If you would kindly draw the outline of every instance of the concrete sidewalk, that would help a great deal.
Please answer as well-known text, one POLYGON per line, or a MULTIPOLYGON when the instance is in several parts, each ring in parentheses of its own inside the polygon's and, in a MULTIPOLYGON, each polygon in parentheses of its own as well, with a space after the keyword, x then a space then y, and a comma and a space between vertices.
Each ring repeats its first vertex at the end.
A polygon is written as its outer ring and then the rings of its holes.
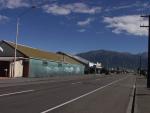
POLYGON ((134 113, 150 113, 150 88, 149 90, 146 86, 147 82, 146 77, 142 76, 138 76, 136 82, 136 89, 135 98, 135 102, 134 113))
POLYGON ((77 75, 79 76, 75 75, 69 76, 70 75, 66 76, 59 76, 51 77, 35 78, 21 78, 23 77, 17 78, 0 78, 0 87, 4 87, 13 86, 20 85, 35 84, 39 83, 52 82, 66 81, 71 80, 85 79, 89 79, 94 77, 93 76, 96 78, 104 76, 103 74, 99 75, 90 74, 88 75, 77 75))

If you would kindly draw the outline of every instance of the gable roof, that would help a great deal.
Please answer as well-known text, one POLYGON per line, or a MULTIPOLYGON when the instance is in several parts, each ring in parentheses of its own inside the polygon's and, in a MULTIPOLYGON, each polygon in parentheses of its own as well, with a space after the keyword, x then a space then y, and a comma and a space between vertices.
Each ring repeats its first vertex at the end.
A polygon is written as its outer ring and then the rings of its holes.
POLYGON ((74 59, 79 62, 85 65, 89 65, 90 62, 91 64, 91 62, 85 59, 78 56, 75 56, 67 53, 61 52, 56 52, 59 54, 65 55, 69 56, 69 57, 74 59))
POLYGON ((91 62, 87 60, 78 56, 75 56, 73 57, 80 61, 86 64, 89 64, 91 62))
MULTIPOLYGON (((35 48, 30 47, 28 46, 17 44, 17 51, 21 52, 23 54, 29 58, 33 58, 44 59, 56 61, 62 61, 63 59, 62 55, 56 54, 57 53, 48 52, 35 48)), ((15 43, 8 41, 4 41, 3 39, 3 42, 7 43, 9 45, 14 48, 15 48, 15 43)))

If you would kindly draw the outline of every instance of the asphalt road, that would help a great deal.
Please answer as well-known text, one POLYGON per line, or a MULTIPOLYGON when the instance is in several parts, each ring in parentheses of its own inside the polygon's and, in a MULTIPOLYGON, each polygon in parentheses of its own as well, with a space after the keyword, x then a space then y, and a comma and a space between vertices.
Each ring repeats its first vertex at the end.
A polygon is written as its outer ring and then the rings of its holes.
POLYGON ((104 76, 94 76, 90 78, 84 79, 79 79, 64 81, 45 82, 34 84, 19 85, 0 88, 0 113, 127 113, 128 105, 129 105, 130 97, 135 80, 135 76, 131 75, 108 75, 104 76))

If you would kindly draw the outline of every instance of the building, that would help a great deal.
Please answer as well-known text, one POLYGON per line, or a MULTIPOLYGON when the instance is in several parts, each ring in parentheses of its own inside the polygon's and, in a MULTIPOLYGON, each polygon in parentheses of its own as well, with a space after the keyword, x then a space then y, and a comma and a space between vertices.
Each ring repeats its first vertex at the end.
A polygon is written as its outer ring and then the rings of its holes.
POLYGON ((0 77, 45 77, 59 75, 83 75, 85 66, 80 63, 80 62, 65 55, 56 54, 56 53, 47 52, 34 48, 23 45, 18 44, 17 47, 17 55, 15 65, 14 67, 14 58, 15 44, 12 42, 2 40, 1 42, 0 40, 0 77), (14 68, 15 66, 15 70, 14 68))
POLYGON ((100 73, 100 72, 102 68, 102 64, 97 62, 98 63, 94 63, 85 59, 78 56, 73 55, 62 52, 57 52, 58 54, 63 55, 70 57, 70 58, 75 60, 79 62, 83 65, 84 65, 85 69, 84 67, 84 73, 86 74, 99 73, 100 73))

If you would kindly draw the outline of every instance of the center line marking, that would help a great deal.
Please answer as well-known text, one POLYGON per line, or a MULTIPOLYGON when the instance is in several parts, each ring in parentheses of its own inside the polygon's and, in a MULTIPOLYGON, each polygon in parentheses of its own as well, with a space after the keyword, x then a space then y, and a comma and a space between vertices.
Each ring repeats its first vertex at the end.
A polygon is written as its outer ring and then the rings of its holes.
POLYGON ((31 92, 35 91, 33 90, 23 90, 25 91, 13 92, 13 93, 1 94, 0 97, 12 95, 24 93, 31 92))
POLYGON ((98 79, 95 80, 97 81, 98 80, 102 80, 100 78, 98 79))
POLYGON ((46 110, 40 113, 46 113, 61 107, 65 105, 73 102, 87 96, 98 91, 103 89, 104 88, 116 83, 125 79, 127 79, 127 77, 122 78, 124 79, 120 79, 112 82, 104 86, 98 88, 94 90, 80 96, 70 100, 61 104, 46 110))
POLYGON ((80 84, 82 82, 76 82, 74 83, 70 83, 73 84, 80 84))

